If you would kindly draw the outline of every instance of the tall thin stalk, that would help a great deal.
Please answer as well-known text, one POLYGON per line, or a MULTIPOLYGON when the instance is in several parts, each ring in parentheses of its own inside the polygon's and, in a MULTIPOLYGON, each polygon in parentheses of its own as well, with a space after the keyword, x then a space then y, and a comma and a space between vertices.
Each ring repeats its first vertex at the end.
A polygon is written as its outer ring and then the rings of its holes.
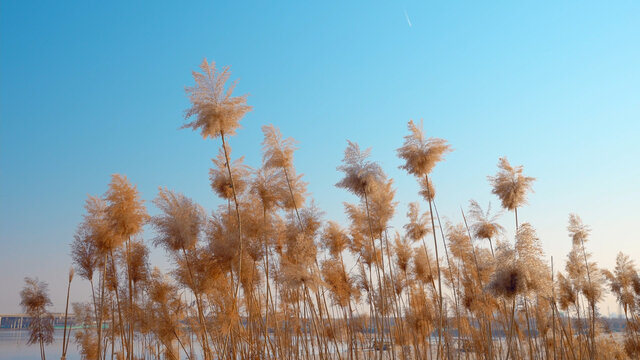
POLYGON ((73 268, 71 268, 69 272, 68 285, 66 300, 65 310, 64 325, 63 336, 62 349, 62 353, 61 360, 65 360, 67 351, 68 342, 66 341, 67 337, 67 325, 68 311, 70 292, 70 286, 74 275, 73 268))
POLYGON ((428 197, 429 209, 430 218, 433 231, 432 230, 435 251, 437 272, 438 272, 438 285, 439 307, 439 323, 438 332, 437 355, 438 360, 440 356, 442 338, 442 333, 444 329, 443 324, 443 300, 441 278, 441 271, 439 261, 438 247, 437 240, 435 232, 435 222, 433 214, 432 199, 431 191, 429 186, 429 182, 428 175, 425 175, 425 180, 427 184, 426 188, 428 197))

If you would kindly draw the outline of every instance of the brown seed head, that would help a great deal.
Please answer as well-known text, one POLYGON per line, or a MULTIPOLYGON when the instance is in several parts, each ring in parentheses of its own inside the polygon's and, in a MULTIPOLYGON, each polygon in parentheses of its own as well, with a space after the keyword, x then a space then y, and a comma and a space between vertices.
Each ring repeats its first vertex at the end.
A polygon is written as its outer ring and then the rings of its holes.
POLYGON ((442 161, 446 153, 452 151, 451 147, 447 144, 446 140, 437 138, 425 138, 422 121, 417 125, 410 119, 408 126, 410 134, 405 137, 405 141, 402 147, 397 150, 398 156, 404 160, 405 164, 399 167, 418 178, 422 178, 428 175, 433 169, 438 162, 442 161))
POLYGON ((514 167, 510 165, 506 157, 501 157, 498 164, 499 170, 495 176, 489 176, 488 179, 493 188, 492 192, 500 198, 503 208, 511 210, 526 204, 526 196, 527 192, 532 191, 531 186, 535 178, 522 175, 523 167, 519 166, 514 167))
POLYGON ((380 166, 377 163, 366 160, 369 156, 371 149, 368 149, 363 152, 359 148, 358 144, 348 141, 348 145, 344 152, 343 165, 336 168, 344 173, 344 178, 336 184, 337 187, 345 189, 360 197, 363 197, 370 192, 373 184, 384 181, 384 175, 380 166))
MULTIPOLYGON (((225 200, 229 200, 233 199, 234 189, 234 185, 236 196, 240 196, 244 192, 247 187, 247 178, 250 172, 250 168, 243 164, 244 157, 240 157, 240 158, 230 162, 229 166, 231 170, 231 174, 233 179, 233 184, 229 176, 229 172, 226 166, 226 158, 223 149, 220 149, 218 156, 211 161, 214 163, 215 167, 210 169, 209 176, 212 189, 218 196, 225 200)), ((228 155, 230 156, 231 151, 229 146, 227 146, 228 155)))
POLYGON ((202 73, 193 72, 193 76, 196 83, 194 87, 187 87, 186 91, 190 98, 191 106, 186 112, 185 117, 189 118, 195 116, 194 120, 182 126, 182 128, 191 128, 195 130, 199 130, 203 138, 216 138, 223 133, 227 135, 234 135, 236 130, 240 126, 239 122, 246 113, 253 109, 246 104, 247 95, 237 96, 231 96, 237 83, 233 82, 225 89, 230 73, 229 67, 225 67, 218 73, 214 61, 209 64, 205 58, 200 66, 202 73))
POLYGON ((203 208, 182 194, 171 191, 165 188, 159 188, 159 194, 153 202, 162 212, 162 213, 151 218, 151 223, 158 234, 153 241, 154 245, 161 245, 170 251, 189 250, 195 246, 206 221, 206 215, 203 208))

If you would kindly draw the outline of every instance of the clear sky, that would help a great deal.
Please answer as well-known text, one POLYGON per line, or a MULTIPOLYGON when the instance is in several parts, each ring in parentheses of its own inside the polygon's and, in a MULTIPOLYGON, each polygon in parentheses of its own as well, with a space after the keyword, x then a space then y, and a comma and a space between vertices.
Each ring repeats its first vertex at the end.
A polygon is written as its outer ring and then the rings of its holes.
MULTIPOLYGON (((508 1, 490 2, 433 1, 241 2, 152 1, 64 2, 3 1, 0 5, 0 313, 17 311, 23 276, 36 276, 50 283, 55 310, 63 310, 70 241, 82 215, 86 194, 102 195, 113 173, 126 174, 138 187, 152 214, 157 211, 150 204, 160 185, 181 191, 211 210, 220 203, 209 188, 208 169, 220 143, 202 140, 194 131, 179 130, 188 101, 183 88, 192 84, 191 74, 205 57, 232 68, 232 77, 239 80, 237 93, 249 93, 254 110, 242 120, 243 128, 230 141, 234 155, 243 155, 250 166, 260 165, 261 125, 272 123, 300 142, 295 161, 318 205, 326 212, 325 219, 345 220, 342 202, 357 200, 334 185, 341 177, 336 171, 348 138, 373 149, 372 155, 394 179, 400 205, 393 226, 401 229, 408 202, 417 200, 415 180, 396 168, 401 164, 394 151, 402 144, 408 119, 424 119, 426 134, 447 139, 455 149, 433 174, 441 215, 459 222, 459 208, 472 199, 498 206, 485 176, 495 174, 498 157, 506 155, 513 164, 524 164, 526 173, 537 178, 529 203, 518 215, 537 229, 547 254, 553 255, 560 269, 571 244, 566 231, 568 213, 576 212, 594 229, 588 248, 603 266, 611 267, 619 250, 640 261, 639 215, 640 63, 640 4, 636 1, 508 1)), ((72 300, 86 300, 88 285, 79 280, 72 285, 72 300)), ((154 264, 165 263, 160 248, 151 254, 154 264)), ((610 300, 600 308, 604 314, 618 309, 610 300)), ((503 223, 512 229, 512 214, 504 214, 503 223)))

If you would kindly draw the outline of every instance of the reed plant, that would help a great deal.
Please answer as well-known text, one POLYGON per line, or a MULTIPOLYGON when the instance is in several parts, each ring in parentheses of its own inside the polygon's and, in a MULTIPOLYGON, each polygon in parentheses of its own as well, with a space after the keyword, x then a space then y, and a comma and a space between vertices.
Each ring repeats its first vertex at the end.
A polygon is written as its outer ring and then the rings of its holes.
MULTIPOLYGON (((124 175, 114 175, 103 196, 90 196, 70 248, 76 275, 91 284, 91 301, 72 304, 77 322, 85 325, 75 333, 75 341, 84 359, 313 359, 466 359, 632 359, 640 355, 640 278, 631 257, 619 254, 614 271, 600 270, 586 247, 591 231, 577 215, 570 215, 568 231, 573 243, 562 273, 549 266, 531 218, 523 222, 518 213, 526 203, 535 179, 500 157, 497 174, 488 177, 492 193, 497 196, 504 211, 514 211, 515 221, 513 236, 500 225, 502 212, 485 211, 475 200, 451 218, 439 216, 432 171, 452 149, 447 140, 425 136, 422 123, 408 122, 408 132, 397 151, 403 170, 416 177, 419 188, 409 203, 402 230, 390 227, 399 207, 394 184, 368 150, 348 140, 342 163, 336 168, 342 175, 336 186, 353 195, 355 200, 343 202, 347 222, 334 221, 316 206, 294 161, 297 142, 272 125, 263 126, 261 165, 255 170, 244 164, 244 156, 232 157, 228 140, 240 127, 240 122, 251 109, 247 95, 234 96, 235 82, 229 83, 230 69, 204 60, 194 75, 195 85, 186 89, 191 104, 184 127, 197 131, 206 139, 221 139, 221 145, 209 171, 211 190, 219 200, 216 208, 206 210, 184 194, 162 187, 153 201, 155 215, 149 217, 140 194, 124 175), (598 307, 607 289, 616 297, 626 313, 625 338, 616 340, 599 317, 598 307), (171 267, 163 273, 151 264, 143 227, 147 225, 154 231, 150 243, 165 250, 171 267)), ((40 282, 28 283, 29 293, 43 293, 40 282)), ((37 335, 43 349, 48 337, 37 335)), ((438 204, 448 198, 439 191, 438 204)))

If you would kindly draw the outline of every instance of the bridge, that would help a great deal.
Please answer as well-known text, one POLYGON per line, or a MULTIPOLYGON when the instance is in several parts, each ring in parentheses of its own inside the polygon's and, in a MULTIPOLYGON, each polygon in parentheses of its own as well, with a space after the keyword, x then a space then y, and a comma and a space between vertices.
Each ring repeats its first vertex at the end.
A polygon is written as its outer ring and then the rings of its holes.
MULTIPOLYGON (((0 329, 28 329, 29 325, 31 321, 31 317, 26 314, 0 314, 0 329)), ((54 328, 64 328, 64 313, 50 313, 53 317, 54 321, 54 328)), ((74 326, 74 318, 73 314, 69 314, 67 321, 67 326, 74 326)))

